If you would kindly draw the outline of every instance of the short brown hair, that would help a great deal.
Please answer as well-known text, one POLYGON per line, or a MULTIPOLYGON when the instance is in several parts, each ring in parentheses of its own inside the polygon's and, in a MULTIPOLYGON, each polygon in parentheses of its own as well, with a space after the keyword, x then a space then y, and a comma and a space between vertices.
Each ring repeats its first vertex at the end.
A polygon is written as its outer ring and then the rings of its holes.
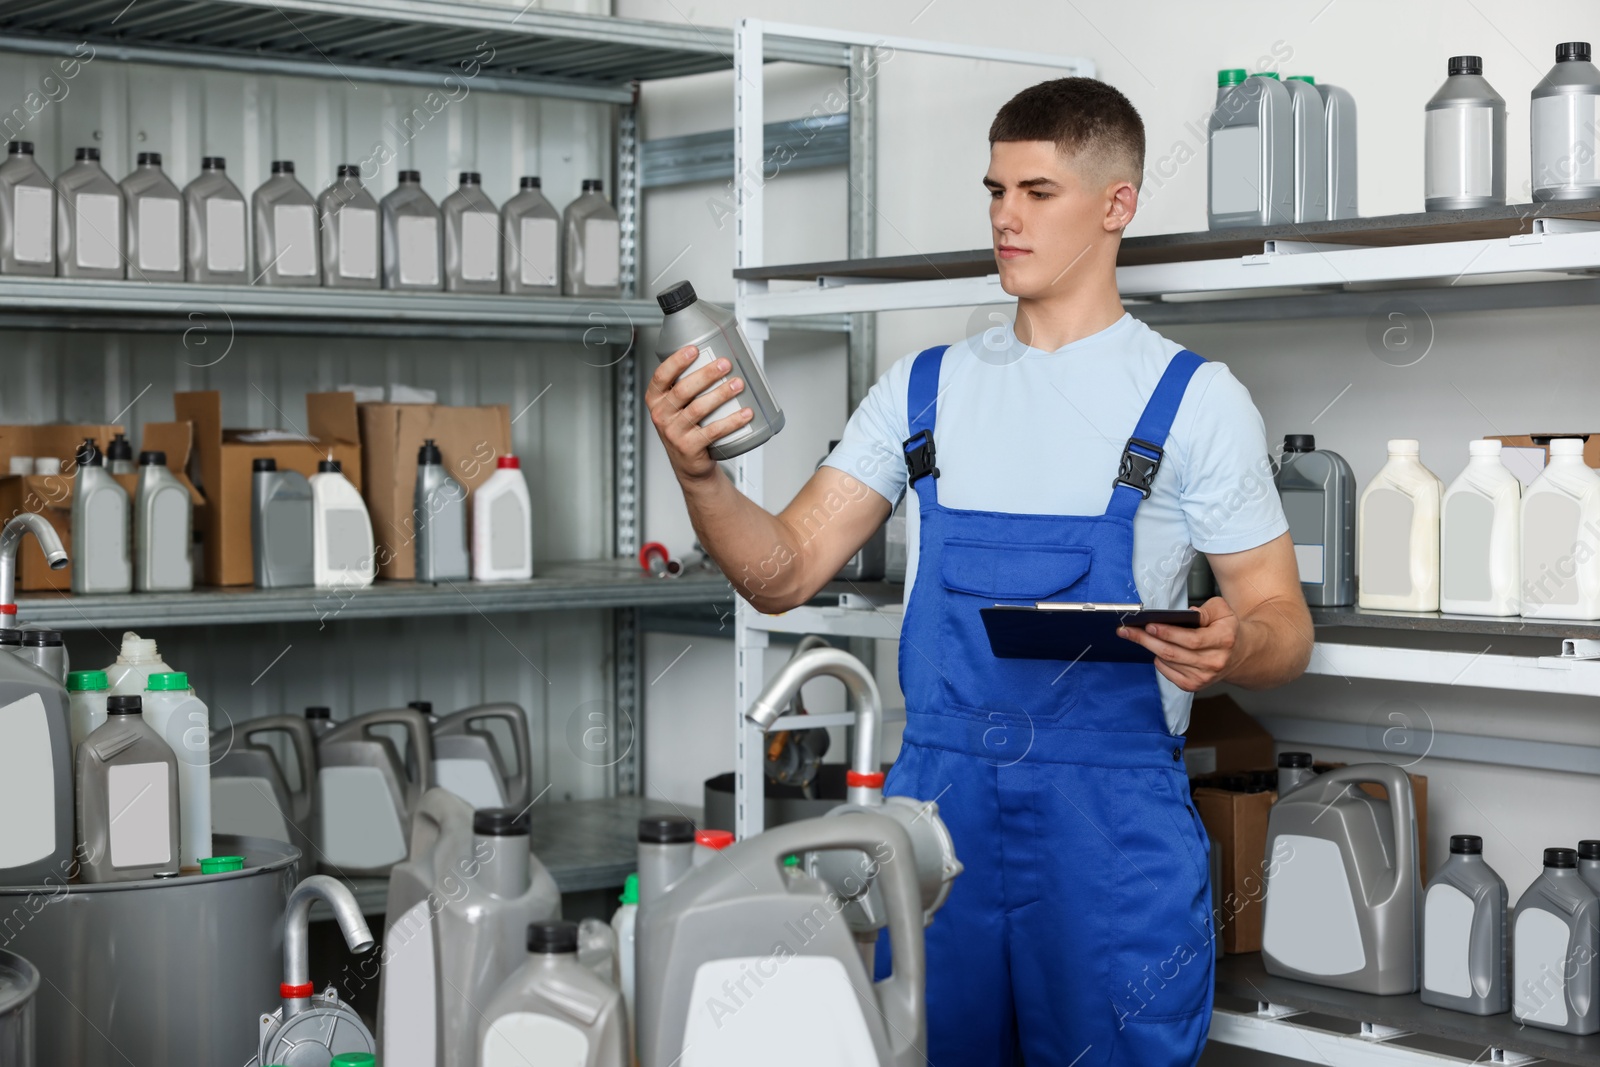
POLYGON ((1065 156, 1086 156, 1110 177, 1126 179, 1138 187, 1142 179, 1145 145, 1143 120, 1128 99, 1114 87, 1093 78, 1068 77, 1036 84, 1017 94, 999 110, 989 130, 989 142, 1052 141, 1065 156))

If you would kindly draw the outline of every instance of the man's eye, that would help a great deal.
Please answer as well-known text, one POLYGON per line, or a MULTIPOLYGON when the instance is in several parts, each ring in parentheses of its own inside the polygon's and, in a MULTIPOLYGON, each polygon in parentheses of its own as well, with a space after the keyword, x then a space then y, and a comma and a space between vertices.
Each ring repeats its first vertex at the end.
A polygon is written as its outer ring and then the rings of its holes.
POLYGON ((1050 194, 1036 191, 1031 191, 1030 194, 1033 198, 1041 200, 1050 198, 1050 194))

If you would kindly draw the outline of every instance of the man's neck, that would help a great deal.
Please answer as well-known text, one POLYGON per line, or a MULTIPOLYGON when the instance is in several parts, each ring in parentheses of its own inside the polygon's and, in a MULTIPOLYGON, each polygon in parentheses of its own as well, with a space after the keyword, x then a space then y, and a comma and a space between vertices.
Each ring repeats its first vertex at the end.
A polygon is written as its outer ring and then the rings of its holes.
POLYGON ((1120 320, 1125 313, 1114 284, 1104 287, 1053 296, 1044 299, 1020 298, 1018 302, 1015 331, 1018 340, 1034 349, 1049 352, 1098 333, 1120 320))

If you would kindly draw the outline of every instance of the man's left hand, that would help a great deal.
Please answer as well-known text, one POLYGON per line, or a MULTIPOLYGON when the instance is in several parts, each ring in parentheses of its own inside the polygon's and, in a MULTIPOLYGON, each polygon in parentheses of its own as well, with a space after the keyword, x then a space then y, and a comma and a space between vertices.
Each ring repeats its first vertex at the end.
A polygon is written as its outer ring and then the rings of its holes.
POLYGON ((1213 597, 1199 607, 1201 624, 1197 629, 1154 623, 1144 627, 1121 627, 1118 635, 1149 649, 1156 657, 1155 666, 1158 672, 1185 691, 1194 692, 1224 678, 1230 669, 1239 635, 1240 620, 1222 597, 1213 597))

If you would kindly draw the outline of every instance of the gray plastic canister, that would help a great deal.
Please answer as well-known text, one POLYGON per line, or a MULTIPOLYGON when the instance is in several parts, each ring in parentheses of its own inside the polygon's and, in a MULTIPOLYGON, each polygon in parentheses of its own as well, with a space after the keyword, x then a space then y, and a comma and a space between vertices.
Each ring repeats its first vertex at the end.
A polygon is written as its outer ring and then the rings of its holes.
POLYGON ((40 983, 39 971, 28 961, 12 952, 0 950, 0 1062, 11 1067, 35 1067, 35 999, 40 983))
POLYGON ((1311 606, 1341 606, 1355 603, 1355 529, 1358 492, 1352 468, 1342 456, 1326 449, 1317 450, 1312 434, 1285 435, 1282 462, 1275 481, 1290 529, 1303 595, 1311 606))
POLYGON ((1427 211, 1464 210, 1505 204, 1505 102, 1483 77, 1483 61, 1479 56, 1457 56, 1449 58, 1447 79, 1425 106, 1424 151, 1424 206, 1427 211))
POLYGON ((1510 1009, 1510 989, 1507 980, 1507 885, 1482 858, 1482 838, 1475 835, 1453 835, 1450 840, 1450 856, 1427 886, 1424 902, 1423 944, 1420 997, 1423 1003, 1478 1015, 1500 1014, 1510 1009))
POLYGON ((1600 899, 1579 872, 1577 852, 1566 848, 1546 848, 1542 873, 1519 898, 1512 923, 1512 1013, 1517 1022, 1581 1036, 1600 1032, 1600 998, 1596 997, 1597 970, 1600 966, 1600 899))
POLYGON ((1290 91, 1272 75, 1246 76, 1243 70, 1219 71, 1216 105, 1208 124, 1208 226, 1212 229, 1292 223, 1294 216, 1294 134, 1290 91))
POLYGON ((1534 201, 1587 199, 1600 196, 1600 160, 1596 126, 1600 111, 1600 72, 1590 60, 1590 45, 1586 42, 1569 42, 1556 45, 1556 64, 1535 87, 1531 96, 1530 130, 1532 193, 1534 201))

